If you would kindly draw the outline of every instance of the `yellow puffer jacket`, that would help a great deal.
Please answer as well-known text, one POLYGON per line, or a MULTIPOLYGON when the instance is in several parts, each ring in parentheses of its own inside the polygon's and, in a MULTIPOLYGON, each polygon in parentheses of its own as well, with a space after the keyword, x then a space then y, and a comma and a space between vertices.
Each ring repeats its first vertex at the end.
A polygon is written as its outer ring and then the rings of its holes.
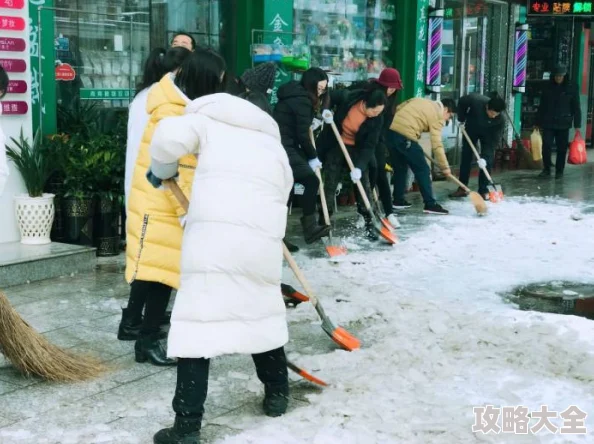
MULTIPOLYGON (((185 212, 171 192, 156 189, 145 179, 151 160, 149 148, 155 128, 159 121, 167 117, 183 115, 189 101, 185 96, 174 84, 172 76, 166 75, 160 82, 151 88, 147 103, 147 111, 151 116, 144 132, 141 145, 135 166, 128 205, 127 223, 126 280, 130 283, 136 280, 158 282, 178 289, 180 280, 181 243, 183 231, 180 221, 185 212)), ((193 179, 197 161, 195 156, 191 155, 180 158, 178 183, 186 195, 190 196, 193 179)))
POLYGON ((442 140, 442 130, 445 124, 443 116, 443 105, 439 102, 435 102, 431 100, 423 98, 414 98, 405 102, 398 107, 389 130, 395 131, 408 139, 418 143, 421 139, 422 132, 430 132, 432 150, 436 161, 441 169, 447 169, 449 166, 442 140))

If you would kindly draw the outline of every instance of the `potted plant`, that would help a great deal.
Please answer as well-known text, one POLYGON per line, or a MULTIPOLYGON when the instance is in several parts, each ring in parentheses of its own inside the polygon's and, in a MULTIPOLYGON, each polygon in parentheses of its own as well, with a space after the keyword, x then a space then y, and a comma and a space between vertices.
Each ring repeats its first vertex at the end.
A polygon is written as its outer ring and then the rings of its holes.
POLYGON ((39 245, 51 243, 50 235, 55 211, 53 194, 44 193, 44 188, 54 169, 53 159, 42 146, 42 136, 37 130, 32 145, 24 135, 22 129, 18 140, 11 138, 13 145, 6 148, 8 158, 13 162, 23 179, 28 193, 15 196, 15 203, 16 215, 21 236, 21 243, 29 245, 39 245))
POLYGON ((110 256, 119 254, 120 245, 119 224, 121 207, 123 202, 124 186, 125 153, 124 142, 118 135, 101 135, 95 137, 91 142, 94 152, 93 157, 95 161, 94 166, 93 187, 96 198, 96 209, 93 222, 94 232, 93 238, 98 256, 110 256))
POLYGON ((60 158, 60 164, 61 173, 64 178, 63 190, 63 209, 65 241, 69 243, 92 246, 93 226, 93 210, 92 179, 95 159, 91 148, 91 143, 77 135, 71 135, 65 145, 63 154, 60 158))

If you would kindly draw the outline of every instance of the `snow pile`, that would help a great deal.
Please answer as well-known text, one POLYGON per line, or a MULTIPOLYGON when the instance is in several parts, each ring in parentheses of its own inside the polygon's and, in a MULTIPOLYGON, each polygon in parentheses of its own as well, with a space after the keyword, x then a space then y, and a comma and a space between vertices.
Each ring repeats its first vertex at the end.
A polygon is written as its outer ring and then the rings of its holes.
MULTIPOLYGON (((299 355, 296 360, 307 369, 321 369, 317 375, 333 385, 321 393, 308 395, 310 406, 298 408, 282 418, 249 427, 239 435, 225 439, 224 443, 318 443, 322 444, 387 443, 547 442, 593 442, 594 368, 594 323, 584 318, 520 311, 503 301, 501 295, 519 285, 542 281, 561 280, 594 283, 594 217, 564 200, 522 198, 491 206, 487 218, 477 218, 468 202, 450 204, 450 217, 426 217, 427 226, 396 246, 368 253, 352 252, 348 259, 365 264, 330 264, 325 258, 313 261, 297 256, 304 272, 321 297, 328 313, 335 322, 356 328, 365 348, 353 353, 339 351, 319 356, 299 355), (588 413, 588 437, 553 434, 545 430, 534 436, 472 434, 473 406, 489 405, 502 406, 526 405, 532 412, 544 404, 560 413, 574 403, 588 413)), ((312 308, 303 304, 289 314, 290 320, 316 320, 312 308)), ((284 273, 288 283, 299 286, 287 269, 284 273)), ((561 427, 561 418, 551 421, 561 427)))

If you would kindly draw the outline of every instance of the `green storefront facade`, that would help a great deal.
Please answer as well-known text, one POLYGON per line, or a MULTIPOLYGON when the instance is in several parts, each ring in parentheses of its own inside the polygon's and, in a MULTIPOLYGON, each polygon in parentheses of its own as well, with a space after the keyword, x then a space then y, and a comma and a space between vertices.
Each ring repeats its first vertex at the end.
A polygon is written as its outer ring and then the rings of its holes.
MULTIPOLYGON (((381 69, 388 66, 397 68, 401 73, 404 85, 401 100, 427 94, 425 83, 428 14, 433 6, 452 10, 452 21, 469 20, 468 14, 474 3, 493 4, 500 15, 507 17, 504 33, 513 31, 513 18, 521 8, 501 1, 444 0, 412 0, 171 0, 167 2, 148 0, 100 0, 92 3, 81 0, 29 0, 31 23, 31 59, 34 99, 32 105, 35 128, 40 127, 45 134, 56 133, 58 107, 69 107, 79 100, 95 100, 105 108, 126 108, 142 72, 142 63, 151 48, 168 45, 175 32, 181 30, 191 33, 201 44, 215 48, 225 57, 230 71, 238 75, 254 65, 254 55, 265 58, 274 56, 266 53, 266 48, 279 48, 307 58, 312 66, 320 66, 329 71, 334 83, 345 83, 378 76, 381 69), (73 79, 60 74, 68 69, 68 64, 76 74, 73 79)), ((444 27, 444 49, 451 42, 451 51, 462 52, 466 49, 456 43, 459 36, 444 27)), ((299 70, 289 68, 279 63, 277 85, 297 75, 299 70)), ((463 85, 452 92, 455 96, 470 90, 463 85)), ((498 79, 505 78, 508 72, 497 72, 498 79)), ((509 47, 499 51, 509 57, 509 47)), ((459 75, 458 84, 466 83, 459 75)), ((486 30, 483 39, 490 38, 486 30)))

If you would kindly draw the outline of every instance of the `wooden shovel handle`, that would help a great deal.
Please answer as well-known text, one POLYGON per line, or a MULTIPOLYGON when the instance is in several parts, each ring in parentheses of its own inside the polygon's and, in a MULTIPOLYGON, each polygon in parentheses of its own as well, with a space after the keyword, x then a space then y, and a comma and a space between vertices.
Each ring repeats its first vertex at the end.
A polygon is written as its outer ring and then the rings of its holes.
MULTIPOLYGON (((319 181, 319 191, 321 202, 324 219, 326 225, 330 225, 330 219, 329 214, 324 188, 323 182, 320 170, 318 167, 314 172, 317 177, 319 181)), ((313 130, 310 127, 310 137, 312 144, 317 152, 313 130)))
MULTIPOLYGON (((476 148, 465 129, 466 128, 461 128, 461 131, 466 140, 477 159, 477 161, 481 159, 477 149, 476 148)), ((488 168, 481 168, 486 177, 490 183, 493 183, 493 181, 487 169, 488 168)))
MULTIPOLYGON (((348 166, 351 172, 355 169, 353 162, 343 141, 334 122, 332 122, 331 125, 332 129, 342 151, 348 166)), ((367 195, 366 194, 363 186, 360 180, 355 183, 356 184, 366 207, 367 211, 371 212, 371 205, 367 195)))
POLYGON ((166 186, 172 193, 179 202, 182 207, 187 213, 189 208, 189 202, 185 195, 177 183, 174 179, 167 179, 162 182, 164 186, 166 186))
POLYGON ((305 291, 311 302, 315 308, 318 304, 318 300, 313 291, 309 283, 300 269, 293 257, 284 243, 282 241, 283 249, 283 254, 285 259, 305 291))
MULTIPOLYGON (((446 177, 448 177, 448 179, 452 181, 469 194, 471 191, 468 187, 461 182, 452 174, 446 177)), ((424 152, 425 157, 434 165, 437 165, 440 169, 441 171, 441 167, 435 163, 433 159, 428 155, 424 152)))

